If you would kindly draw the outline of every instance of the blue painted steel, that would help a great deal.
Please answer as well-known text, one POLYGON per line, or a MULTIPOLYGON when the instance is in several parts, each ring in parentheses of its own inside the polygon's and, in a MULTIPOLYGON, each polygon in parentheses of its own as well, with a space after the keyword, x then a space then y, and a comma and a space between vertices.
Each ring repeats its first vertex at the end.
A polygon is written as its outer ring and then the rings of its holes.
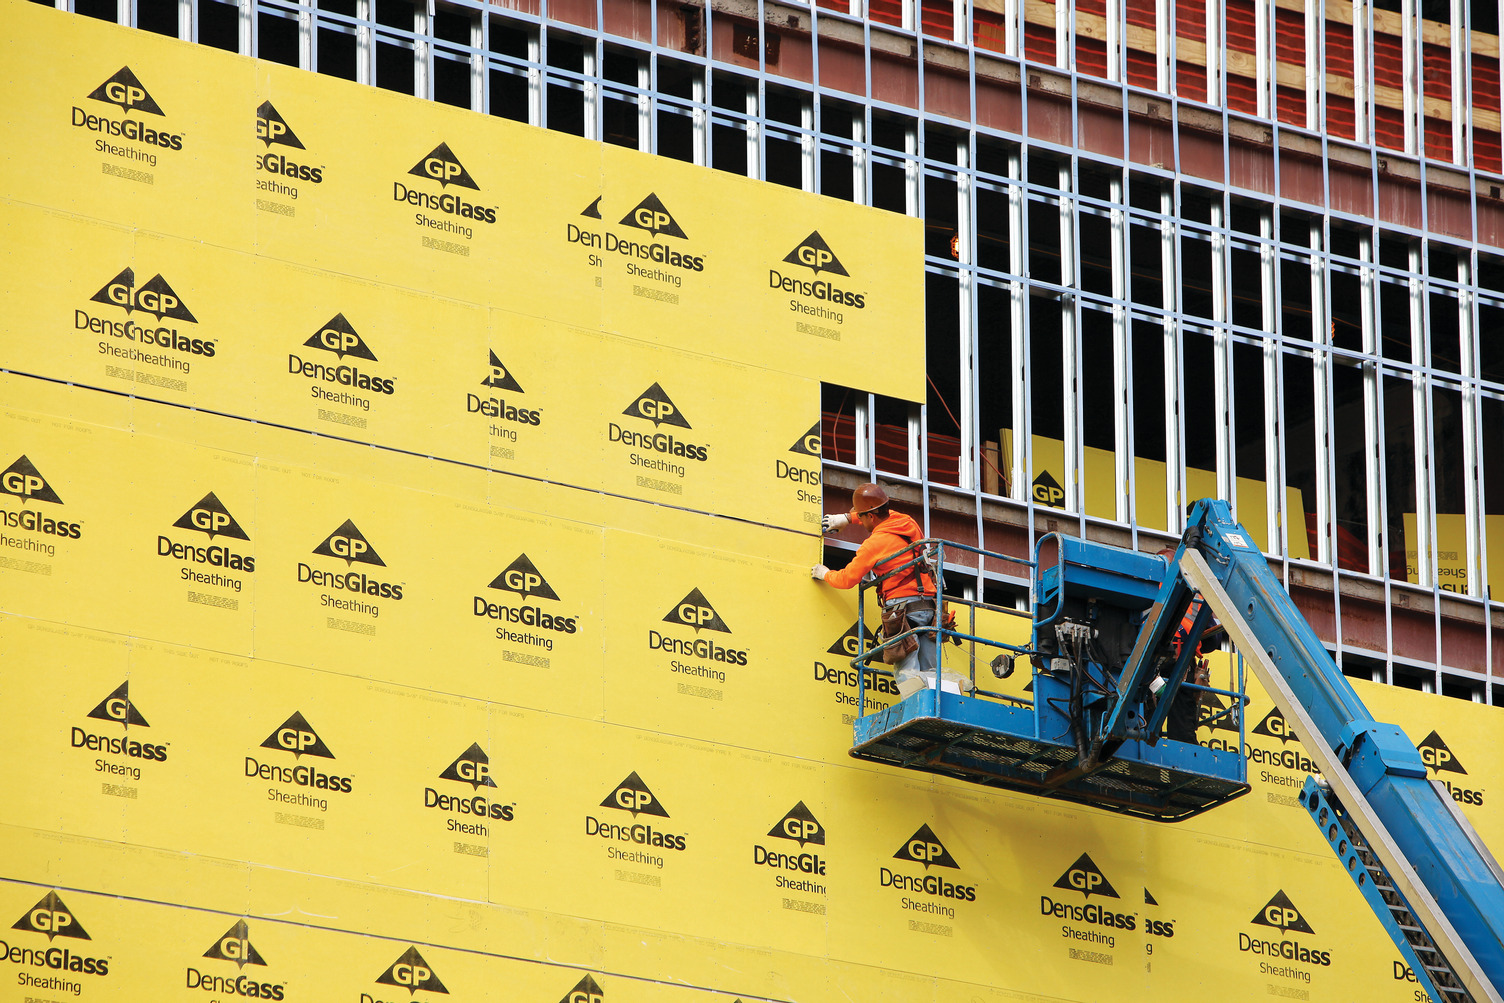
MULTIPOLYGON (((1041 594, 1048 595, 1051 602, 1038 601, 1040 608, 1053 603, 1060 592, 1059 583, 1065 581, 1064 595, 1078 597, 1093 596, 1118 607, 1133 609, 1145 609, 1158 592, 1165 573, 1165 561, 1159 557, 1055 534, 1048 534, 1037 541, 1036 550, 1041 594), (1046 566, 1044 560, 1052 548, 1056 551, 1052 563, 1046 566)), ((1036 617, 1036 625, 1045 626, 1054 622, 1054 617, 1036 617)))
MULTIPOLYGON (((1190 742, 1163 741, 1142 730, 1154 702, 1147 689, 1133 698, 1134 716, 1141 732, 1120 736, 1109 750, 1083 750, 1102 718, 1122 701, 1114 673, 1141 618, 1159 592, 1168 566, 1163 558, 1050 534, 1036 546, 1034 627, 1031 645, 1023 649, 938 625, 908 632, 937 636, 940 659, 929 688, 855 722, 852 756, 1142 816, 1171 820, 1190 817, 1248 791, 1240 743, 1230 750, 1207 749, 1190 742), (949 693, 938 688, 939 677, 957 657, 945 640, 951 638, 1019 653, 1018 665, 1032 670, 1032 701, 976 689, 978 695, 949 693), (1112 642, 1062 661, 1040 651, 1040 638, 1055 643, 1055 623, 1064 621, 1069 637, 1108 637, 1112 642)), ((945 549, 981 553, 984 559, 1000 557, 949 543, 920 540, 915 552, 933 548, 937 589, 944 590, 945 549)), ((898 639, 864 648, 852 666, 870 666, 877 652, 898 639)), ((978 660, 974 651, 969 661, 971 686, 980 688, 976 667, 978 660)), ((1240 692, 1210 690, 1242 705, 1240 692)), ((951 606, 966 607, 972 601, 949 597, 951 606)))
POLYGON ((1175 820, 1190 818, 1245 791, 1243 760, 1236 751, 1210 749, 1186 743, 1164 742, 1156 746, 1131 742, 1102 770, 1055 784, 1050 777, 1069 768, 1077 753, 1073 744, 1053 742, 1033 734, 1035 723, 1033 710, 953 693, 925 690, 910 696, 884 711, 858 720, 853 756, 894 766, 955 777, 977 783, 1069 801, 1148 818, 1175 820))

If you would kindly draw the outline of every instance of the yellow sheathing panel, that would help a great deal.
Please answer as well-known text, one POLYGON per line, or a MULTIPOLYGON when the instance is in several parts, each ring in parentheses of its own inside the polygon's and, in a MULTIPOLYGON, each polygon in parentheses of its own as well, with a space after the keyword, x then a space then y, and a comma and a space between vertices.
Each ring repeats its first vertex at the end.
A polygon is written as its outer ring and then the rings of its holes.
MULTIPOLYGON (((516 313, 913 400, 923 395, 921 221, 527 127, 437 104, 25 7, 7 0, 14 43, 5 50, 20 88, 5 114, 5 128, 48 156, 7 156, 0 177, 9 199, 194 243, 200 268, 211 269, 212 247, 454 300, 504 305, 516 313), (58 50, 70 51, 66 66, 53 65, 58 50)), ((221 272, 224 285, 251 283, 244 266, 221 272)), ((252 293, 259 306, 285 295, 264 283, 252 293)), ((443 323, 435 317, 420 329, 442 341, 443 323)), ((63 245, 59 233, 26 246, 63 245)))
POLYGON ((254 234, 252 101, 255 62, 219 53, 211 53, 149 33, 124 31, 97 21, 92 23, 7 0, 5 57, 12 76, 14 101, 3 112, 6 135, 25 138, 26 154, 14 146, 0 163, 0 187, 10 198, 97 219, 249 251, 254 234), (242 95, 240 102, 225 102, 226 94, 242 95))

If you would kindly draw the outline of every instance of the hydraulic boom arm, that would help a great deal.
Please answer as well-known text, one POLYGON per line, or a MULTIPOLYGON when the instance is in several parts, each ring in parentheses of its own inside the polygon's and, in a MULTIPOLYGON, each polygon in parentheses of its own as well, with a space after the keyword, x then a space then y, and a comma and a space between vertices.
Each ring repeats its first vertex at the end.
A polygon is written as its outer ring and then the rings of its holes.
MULTIPOLYGON (((1189 528, 1161 594, 1167 615, 1185 608, 1183 592, 1188 584, 1212 609, 1323 773, 1325 786, 1309 780, 1302 799, 1415 972, 1437 1001, 1500 1001, 1504 978, 1504 874, 1442 786, 1428 779, 1419 752, 1399 728, 1373 719, 1240 525, 1232 521, 1225 502, 1205 499, 1192 510, 1189 528)), ((1154 609, 1144 627, 1139 646, 1145 646, 1164 625, 1157 624, 1154 609)), ((1132 659, 1123 674, 1126 687, 1135 663, 1132 659)))

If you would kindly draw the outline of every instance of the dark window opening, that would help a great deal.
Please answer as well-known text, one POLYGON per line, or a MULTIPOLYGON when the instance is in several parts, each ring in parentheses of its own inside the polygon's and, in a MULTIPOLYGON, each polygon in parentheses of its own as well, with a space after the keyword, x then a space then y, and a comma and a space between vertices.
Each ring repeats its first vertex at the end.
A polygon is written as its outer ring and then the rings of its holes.
POLYGON ((258 16, 258 45, 257 56, 262 59, 294 67, 299 66, 298 21, 263 11, 258 16))
POLYGON ((765 115, 768 120, 778 122, 797 127, 802 125, 803 108, 806 98, 802 95, 768 86, 765 93, 765 115))
POLYGON ((976 190, 977 224, 977 264, 982 267, 1005 273, 1012 271, 1010 244, 1010 219, 1009 198, 1007 193, 983 188, 976 190))
MULTIPOLYGON (((1485 514, 1492 516, 1504 515, 1504 401, 1485 395, 1481 398, 1482 432, 1479 451, 1482 470, 1483 506, 1485 514)), ((1490 577, 1504 578, 1504 569, 1490 566, 1490 577)))
POLYGON ((1119 175, 1115 169, 1096 165, 1088 161, 1079 161, 1077 171, 1077 190, 1080 195, 1103 202, 1112 202, 1112 183, 1119 175))
POLYGON ((1009 168, 1010 160, 1017 155, 1017 146, 986 137, 978 136, 976 142, 976 165, 978 170, 1000 180, 1009 178, 1009 168))
POLYGON ((671 109, 660 105, 657 117, 657 154, 690 163, 694 161, 693 121, 688 114, 677 113, 671 109))
POLYGON ((660 56, 657 62, 656 73, 656 89, 660 95, 679 98, 686 101, 692 100, 694 95, 694 82, 701 78, 703 71, 698 67, 669 58, 660 56))
POLYGON ((1469 4, 1469 23, 1472 30, 1495 36, 1499 35, 1498 10, 1496 0, 1472 0, 1469 4))
MULTIPOLYGON (((1029 391, 1031 399, 1031 428, 1034 435, 1063 441, 1064 433, 1063 407, 1065 402, 1063 383, 1064 378, 1061 304, 1058 296, 1034 295, 1029 297, 1029 391)), ((1051 471, 1058 482, 1065 471, 1051 471)))
POLYGON ((525 123, 529 120, 528 82, 524 76, 491 68, 489 72, 490 88, 490 114, 503 118, 525 123))
POLYGON ((1410 271, 1410 243, 1408 238, 1381 232, 1379 243, 1379 263, 1384 266, 1404 271, 1410 271))
POLYGON ((1029 230, 1029 252, 1028 259, 1029 277, 1040 282, 1060 283, 1061 279, 1061 210, 1058 203, 1031 197, 1027 202, 1029 230))
POLYGON ((1386 375, 1383 379, 1384 441, 1387 514, 1386 538, 1389 554, 1389 576, 1399 581, 1414 580, 1419 558, 1428 560, 1429 555, 1417 555, 1415 541, 1406 538, 1404 515, 1409 514, 1413 517, 1416 511, 1414 437, 1414 418, 1412 404, 1411 384, 1410 379, 1386 375))
MULTIPOLYGON (((1117 383, 1119 375, 1115 361, 1113 319, 1111 313, 1083 307, 1080 311, 1080 397, 1082 442, 1084 448, 1104 451, 1110 455, 1116 454, 1116 405, 1121 396, 1117 383)), ((1117 483, 1114 464, 1091 463, 1084 454, 1080 466, 1079 481, 1082 486, 1082 508, 1091 516, 1112 519, 1117 517, 1117 497, 1125 488, 1117 483)))
POLYGON ((956 260, 959 255, 959 247, 952 249, 953 242, 958 238, 958 194, 954 177, 947 175, 926 175, 924 179, 925 191, 925 254, 947 260, 956 260))
POLYGON ((118 11, 116 0, 75 0, 75 13, 84 16, 114 23, 117 21, 118 11))
POLYGON ((179 32, 178 3, 174 0, 137 0, 137 16, 136 27, 142 30, 176 38, 179 32))
POLYGON ((584 44, 550 34, 548 38, 547 53, 547 66, 582 75, 584 67, 584 44))
POLYGON ((549 129, 578 136, 585 136, 583 91, 558 84, 550 84, 547 89, 547 124, 549 129))
POLYGON ((1466 468, 1463 445, 1465 420, 1460 390, 1437 388, 1432 392, 1433 439, 1428 459, 1435 486, 1434 508, 1437 513, 1460 514, 1465 513, 1465 474, 1466 468))
POLYGON ((1412 356, 1412 323, 1409 285, 1381 279, 1379 286, 1379 302, 1380 310, 1379 329, 1382 357, 1410 363, 1412 356))
POLYGON ((1212 247, 1211 242, 1202 236, 1182 231, 1180 246, 1180 282, 1181 308, 1184 313, 1207 319, 1214 319, 1212 247))
POLYGON ((1429 325, 1431 365, 1435 368, 1461 374, 1460 327, 1459 304, 1454 293, 1449 290, 1443 293, 1433 292, 1429 297, 1430 312, 1429 325))
POLYGON ((820 189, 822 194, 848 201, 854 200, 854 160, 844 147, 822 149, 820 156, 820 189))
POLYGON ((874 111, 872 118, 872 145, 900 154, 906 153, 906 138, 908 130, 912 128, 912 120, 903 119, 874 111))
POLYGON ((857 408, 865 402, 867 396, 865 392, 834 384, 822 383, 821 392, 821 450, 823 458, 834 462, 856 463, 856 438, 858 431, 855 420, 857 408))
POLYGON ((833 100, 824 100, 819 107, 820 131, 823 136, 830 137, 843 141, 850 141, 853 134, 854 121, 861 114, 858 109, 833 100))
POLYGON ((1230 203, 1230 229, 1234 231, 1255 237, 1261 237, 1264 211, 1264 207, 1254 204, 1235 200, 1230 203))
POLYGON ((470 63, 447 58, 435 58, 433 87, 435 101, 467 109, 471 107, 470 63))
POLYGON ((769 135, 765 144, 765 180, 796 189, 801 189, 803 177, 800 144, 791 140, 777 139, 769 135))
POLYGON ((1164 306, 1163 261, 1161 233, 1157 226, 1143 225, 1130 226, 1131 282, 1131 298, 1133 302, 1157 308, 1164 306))
POLYGON ((1264 330, 1262 265, 1258 251, 1233 246, 1230 252, 1231 280, 1232 320, 1234 324, 1256 331, 1264 330))
POLYGON ((602 73, 603 79, 633 87, 638 85, 639 62, 636 54, 608 48, 604 53, 602 73))
MULTIPOLYGON (((1434 686, 1435 672, 1402 665, 1394 664, 1392 671, 1392 685, 1413 690, 1431 692, 1434 686)), ((1386 0, 1376 0, 1376 6, 1382 8, 1386 0)))
MULTIPOLYGON (((1186 186, 1182 186, 1180 200, 1181 208, 1180 212, 1182 220, 1210 225, 1211 220, 1211 207, 1214 196, 1206 192, 1186 186)), ((1220 197, 1216 196, 1217 205, 1220 205, 1220 197)))
POLYGON ((436 10, 432 24, 435 37, 446 41, 468 46, 471 41, 471 20, 466 14, 441 8, 436 10))
POLYGON ((957 423, 961 413, 959 285, 954 273, 925 272, 926 345, 928 452, 928 476, 934 482, 952 485, 959 485, 959 465, 962 431, 957 423))
POLYGON ((908 476, 909 471, 909 420, 911 408, 917 413, 917 406, 897 399, 876 395, 874 399, 874 413, 876 445, 875 458, 877 470, 908 476))
POLYGON ((199 20, 198 29, 199 44, 208 46, 226 51, 237 52, 239 43, 239 10, 234 4, 219 2, 219 0, 200 0, 198 11, 199 20))
POLYGON ((977 403, 982 451, 979 473, 984 492, 1008 496, 1012 457, 1001 454, 1002 430, 1012 430, 1014 385, 1016 381, 1012 353, 1010 290, 984 283, 978 286, 977 317, 979 399, 977 403))
POLYGON ((1048 153, 1035 150, 1028 159, 1027 177, 1030 184, 1038 188, 1057 190, 1062 187, 1061 162, 1048 153))
MULTIPOLYGON (((1115 406, 1119 395, 1116 388, 1117 368, 1113 363, 1114 355, 1113 321, 1111 313, 1082 306, 1080 312, 1081 404, 1083 445, 1114 452, 1116 427, 1115 406)), ((1102 512, 1097 514, 1112 517, 1116 512, 1102 512)))
POLYGON ((907 203, 905 174, 903 168, 891 164, 874 162, 871 167, 872 187, 872 206, 902 214, 906 212, 907 203))
POLYGON ((1454 251, 1442 245, 1435 243, 1430 243, 1427 258, 1428 273, 1431 279, 1440 282, 1456 283, 1459 278, 1458 258, 1454 251))
POLYGON ((639 123, 638 108, 635 101, 608 96, 603 100, 601 113, 602 127, 602 138, 606 143, 633 149, 639 149, 639 123))
POLYGON ((1112 232, 1110 219, 1105 215, 1083 207, 1078 214, 1077 221, 1079 238, 1080 286, 1083 291, 1104 296, 1111 296, 1113 291, 1112 253, 1112 232))
POLYGON ((317 69, 319 73, 352 81, 357 80, 357 50, 355 35, 320 26, 318 33, 317 69))
POLYGON ((414 92, 415 80, 414 52, 405 46, 378 41, 376 47, 376 83, 379 88, 410 95, 414 92))
POLYGON ((1479 376, 1497 384, 1504 384, 1504 338, 1499 337, 1496 332, 1504 331, 1504 304, 1480 302, 1478 308, 1478 328, 1481 335, 1476 339, 1480 357, 1479 376))
POLYGON ((1331 297, 1331 342, 1335 347, 1356 352, 1361 351, 1363 344, 1362 317, 1362 283, 1359 275, 1334 268, 1329 274, 1331 297))
MULTIPOLYGON (((1142 320, 1134 320, 1132 326, 1132 372, 1134 454, 1137 458, 1164 462, 1166 458, 1165 415, 1165 373, 1174 371, 1166 364, 1165 333, 1161 325, 1142 320)), ((1162 527, 1163 520, 1160 516, 1155 522, 1162 527)))
POLYGON ((1361 242, 1362 234, 1357 230, 1344 226, 1339 225, 1334 221, 1330 227, 1330 249, 1333 254, 1356 262, 1361 258, 1361 242))
POLYGON ((1215 343, 1210 335, 1194 328, 1182 332, 1182 364, 1181 377, 1183 413, 1185 460, 1186 467, 1202 470, 1217 470, 1217 437, 1220 427, 1216 412, 1215 343))
POLYGON ((712 128, 712 166, 717 169, 743 176, 747 176, 747 150, 748 138, 744 128, 716 124, 712 128))
POLYGON ((755 85, 743 78, 720 74, 713 76, 713 85, 711 100, 713 107, 725 109, 739 114, 745 114, 747 96, 750 87, 755 91, 755 85))
MULTIPOLYGON (((1168 366, 1164 327, 1160 324, 1136 318, 1132 321, 1128 378, 1132 397, 1131 455, 1138 459, 1164 462, 1166 458, 1166 381, 1175 371, 1173 364, 1168 366)), ((1167 530, 1167 510, 1163 503, 1135 506, 1137 523, 1144 528, 1167 530)), ((1144 491, 1145 484, 1136 490, 1136 495, 1144 491)), ((1135 464, 1136 473, 1144 469, 1135 464)))
POLYGON ((964 137, 932 125, 925 125, 924 130, 925 151, 924 155, 926 159, 935 162, 951 165, 956 163, 959 146, 965 143, 964 137))
MULTIPOLYGON (((1264 352, 1261 345, 1238 341, 1233 344, 1233 384, 1234 460, 1237 477, 1267 484, 1278 477, 1277 469, 1269 469, 1266 449, 1268 424, 1265 419, 1265 385, 1264 352)), ((1263 538, 1265 526, 1255 526, 1254 530, 1263 538)))
POLYGON ((1300 511, 1286 513, 1291 554, 1298 552, 1293 541, 1302 532, 1307 533, 1311 557, 1317 554, 1315 537, 1318 531, 1314 521, 1316 496, 1315 459, 1316 418, 1315 413, 1315 371, 1312 358, 1296 353, 1285 353, 1282 358, 1283 436, 1284 440, 1285 488, 1295 488, 1300 511))
POLYGON ((1332 451, 1335 503, 1334 516, 1338 567, 1364 573, 1370 572, 1370 557, 1368 545, 1368 506, 1369 502, 1367 462, 1369 436, 1376 434, 1366 417, 1363 373, 1358 367, 1339 365, 1333 367, 1333 422, 1330 445, 1332 451))
POLYGON ((1443 696, 1470 701, 1474 701, 1476 694, 1481 701, 1484 683, 1442 673, 1441 678, 1441 692, 1443 696))
POLYGON ((489 47, 491 52, 524 62, 529 56, 530 35, 527 31, 509 26, 506 22, 493 18, 490 25, 489 36, 489 47))
POLYGON ((407 0, 376 0, 375 7, 375 19, 378 24, 399 29, 410 32, 414 29, 414 11, 413 4, 407 0))
POLYGON ((1386 677, 1386 669, 1385 662, 1379 659, 1347 653, 1342 656, 1341 668, 1344 674, 1349 677, 1363 679, 1375 682, 1384 682, 1386 677))
POLYGON ((1280 301, 1282 333, 1285 337, 1309 341, 1315 338, 1312 310, 1312 260, 1302 255, 1282 255, 1280 259, 1280 301))
POLYGON ((1161 187, 1159 181, 1152 179, 1145 179, 1135 175, 1130 178, 1130 204, 1133 208, 1156 214, 1161 212, 1161 187))

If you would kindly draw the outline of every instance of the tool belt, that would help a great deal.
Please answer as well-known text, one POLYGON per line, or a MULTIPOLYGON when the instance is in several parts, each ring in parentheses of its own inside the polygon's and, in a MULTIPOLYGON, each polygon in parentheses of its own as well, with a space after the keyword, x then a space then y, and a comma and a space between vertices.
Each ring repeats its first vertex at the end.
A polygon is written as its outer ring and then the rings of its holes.
MULTIPOLYGON (((916 597, 892 600, 881 607, 881 634, 884 642, 910 629, 907 617, 910 612, 934 611, 934 602, 929 599, 916 597)), ((895 664, 918 649, 918 635, 910 635, 882 651, 882 660, 887 664, 895 664)))

